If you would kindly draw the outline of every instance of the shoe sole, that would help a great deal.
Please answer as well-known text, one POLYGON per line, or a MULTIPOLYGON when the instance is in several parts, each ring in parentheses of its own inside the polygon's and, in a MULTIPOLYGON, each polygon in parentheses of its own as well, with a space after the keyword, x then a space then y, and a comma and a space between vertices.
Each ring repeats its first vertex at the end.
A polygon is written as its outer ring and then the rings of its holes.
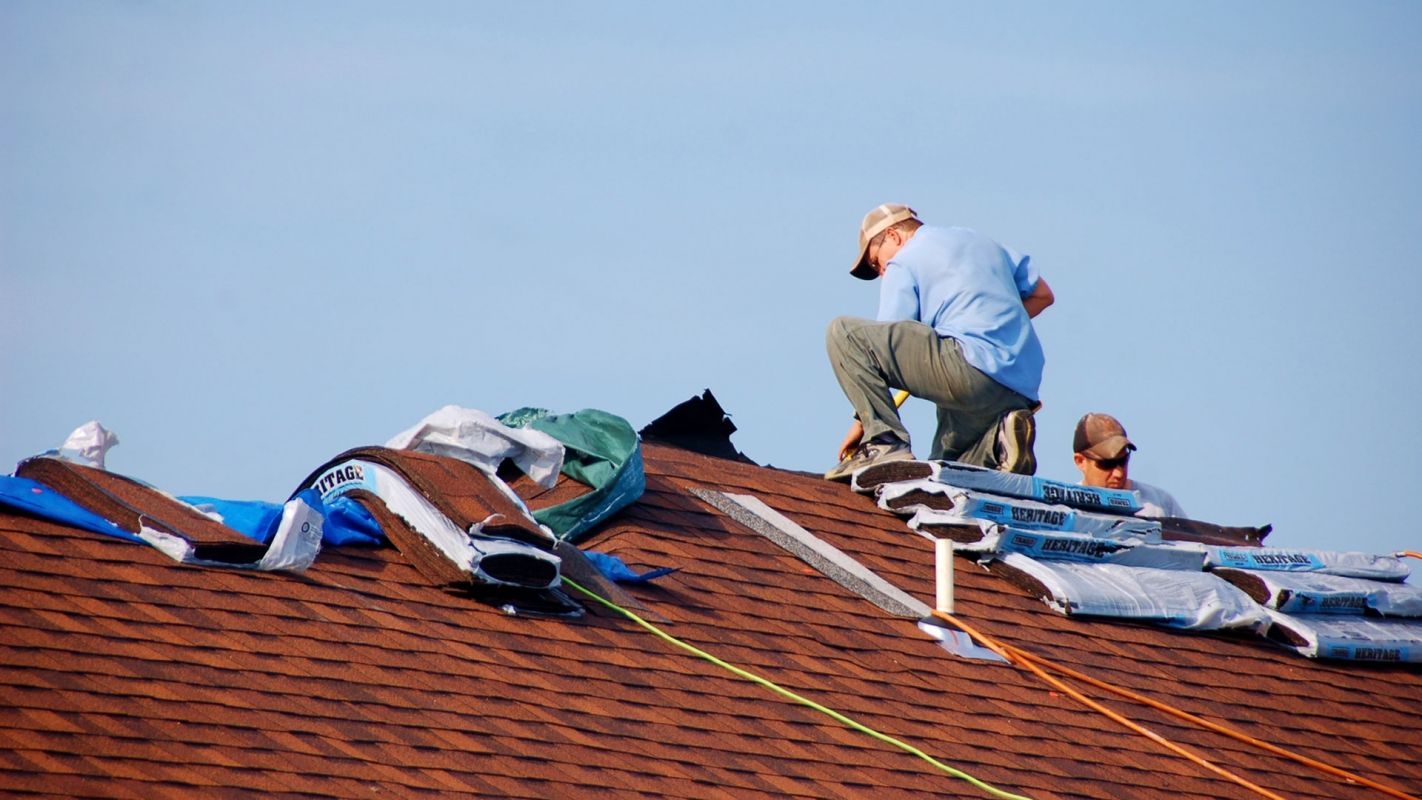
POLYGON ((1035 475, 1036 461, 1034 453, 1035 437, 1035 425, 1031 413, 1026 411, 1016 411, 1008 414, 1004 421, 1004 445, 1005 455, 1004 462, 998 467, 1002 471, 1026 475, 1035 475))
POLYGON ((843 462, 830 470, 824 476, 826 480, 842 482, 849 482, 856 472, 869 469, 883 464, 914 460, 912 452, 906 449, 897 452, 884 455, 868 463, 850 467, 847 462, 843 462))

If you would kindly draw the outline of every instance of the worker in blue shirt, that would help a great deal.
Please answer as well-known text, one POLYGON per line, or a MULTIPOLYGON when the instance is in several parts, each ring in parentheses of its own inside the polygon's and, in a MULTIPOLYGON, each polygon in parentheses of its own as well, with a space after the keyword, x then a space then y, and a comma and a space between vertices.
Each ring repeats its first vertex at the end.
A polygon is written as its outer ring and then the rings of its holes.
POLYGON ((844 316, 831 321, 826 337, 831 366, 857 417, 840 447, 840 462, 824 476, 831 480, 848 480, 854 471, 875 463, 913 458, 909 436, 890 393, 897 388, 936 404, 938 427, 928 456, 1030 475, 1035 472, 1033 409, 1037 404, 1045 355, 1030 320, 1054 302, 1054 295, 1029 259, 970 229, 924 225, 909 206, 887 203, 870 211, 861 223, 859 256, 850 274, 867 281, 882 277, 877 321, 844 316))

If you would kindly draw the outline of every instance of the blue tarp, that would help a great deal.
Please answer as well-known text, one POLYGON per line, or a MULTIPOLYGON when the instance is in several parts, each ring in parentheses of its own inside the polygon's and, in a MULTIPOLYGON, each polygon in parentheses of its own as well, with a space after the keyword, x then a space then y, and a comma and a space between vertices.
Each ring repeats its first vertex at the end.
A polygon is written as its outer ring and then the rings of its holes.
POLYGON ((183 496, 178 499, 204 511, 213 510, 221 515, 226 526, 258 542, 269 543, 280 522, 283 506, 261 501, 236 501, 203 496, 183 496))
POLYGON ((637 584, 646 583, 670 573, 677 571, 678 567, 667 567, 657 568, 641 574, 636 573, 617 556, 591 551, 583 551, 586 556, 605 578, 620 583, 637 584))
MULTIPOLYGON (((323 505, 318 494, 313 490, 306 490, 299 495, 311 506, 321 511, 325 519, 322 531, 322 546, 365 545, 381 545, 386 541, 378 524, 366 509, 348 498, 341 497, 323 505)), ((224 524, 257 541, 269 542, 279 526, 283 505, 261 501, 247 501, 227 500, 203 496, 185 496, 178 499, 196 506, 209 506, 223 516, 224 524)))
POLYGON ((46 520, 120 538, 147 545, 142 539, 75 503, 63 495, 35 481, 15 476, 0 476, 0 504, 46 520))

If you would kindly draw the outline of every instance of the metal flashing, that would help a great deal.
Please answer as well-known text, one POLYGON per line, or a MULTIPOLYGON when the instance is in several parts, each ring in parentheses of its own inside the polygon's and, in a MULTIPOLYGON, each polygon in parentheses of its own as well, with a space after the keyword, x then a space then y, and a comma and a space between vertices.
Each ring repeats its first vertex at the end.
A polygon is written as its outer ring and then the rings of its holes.
POLYGON ((891 615, 916 620, 931 615, 931 608, 885 580, 850 556, 817 537, 752 495, 724 493, 692 487, 693 494, 752 530, 766 537, 845 588, 864 598, 891 615))

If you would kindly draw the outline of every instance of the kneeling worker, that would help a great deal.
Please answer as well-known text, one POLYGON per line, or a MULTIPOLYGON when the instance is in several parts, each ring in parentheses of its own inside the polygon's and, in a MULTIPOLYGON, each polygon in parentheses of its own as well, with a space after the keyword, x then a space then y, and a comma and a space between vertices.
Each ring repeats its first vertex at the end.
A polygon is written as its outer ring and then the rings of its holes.
POLYGON ((834 373, 857 415, 840 449, 841 462, 824 476, 829 480, 848 480, 854 471, 875 463, 913 458, 909 436, 890 395, 896 388, 936 404, 938 425, 929 457, 1026 474, 1035 472, 1033 407, 1037 402, 1045 355, 1030 320, 1055 301, 1051 290, 1027 258, 967 228, 924 225, 907 205, 885 204, 870 211, 861 223, 858 259, 850 274, 865 281, 882 277, 877 320, 839 317, 829 325, 826 346, 834 373))
POLYGON ((1172 495, 1160 488, 1130 479, 1128 475, 1130 454, 1138 448, 1129 440, 1123 427, 1114 417, 1101 413, 1087 413, 1076 424, 1073 443, 1075 465, 1082 472, 1082 485, 1105 488, 1132 490, 1140 493, 1144 505, 1138 516, 1186 518, 1186 513, 1172 495))

